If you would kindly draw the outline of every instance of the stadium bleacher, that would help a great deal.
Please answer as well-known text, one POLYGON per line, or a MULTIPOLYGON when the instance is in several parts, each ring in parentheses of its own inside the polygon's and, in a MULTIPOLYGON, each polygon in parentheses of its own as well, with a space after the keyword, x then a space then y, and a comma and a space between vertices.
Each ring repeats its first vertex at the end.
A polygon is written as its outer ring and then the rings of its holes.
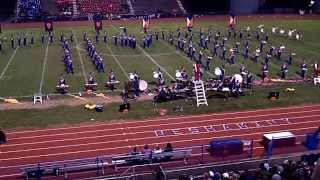
POLYGON ((85 15, 83 14, 94 13, 103 13, 101 14, 110 13, 118 13, 120 10, 120 1, 118 0, 79 0, 78 3, 80 14, 85 15))
POLYGON ((41 15, 42 8, 40 0, 18 0, 17 4, 18 10, 18 16, 23 17, 36 17, 41 15))
POLYGON ((174 0, 160 0, 162 1, 156 0, 147 0, 149 1, 141 0, 134 0, 132 4, 135 11, 135 12, 140 13, 144 12, 145 13, 150 14, 148 13, 162 12, 171 13, 180 12, 180 9, 177 2, 174 0))

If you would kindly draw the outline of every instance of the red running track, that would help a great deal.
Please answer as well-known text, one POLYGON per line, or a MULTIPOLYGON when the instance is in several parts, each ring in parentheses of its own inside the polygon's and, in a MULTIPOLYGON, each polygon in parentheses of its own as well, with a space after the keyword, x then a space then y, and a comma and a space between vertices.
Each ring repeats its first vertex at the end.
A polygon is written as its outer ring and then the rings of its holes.
MULTIPOLYGON (((172 143, 174 148, 181 148, 199 145, 208 145, 211 139, 232 138, 239 138, 243 140, 254 140, 253 152, 256 157, 265 155, 264 147, 259 143, 263 134, 282 131, 289 131, 296 135, 299 142, 304 140, 305 134, 314 132, 320 125, 320 105, 310 105, 306 106, 301 106, 282 108, 213 114, 159 118, 149 120, 107 124, 105 123, 88 124, 75 127, 65 127, 50 129, 44 129, 14 132, 7 133, 8 139, 8 143, 0 146, 0 179, 13 179, 21 174, 21 165, 32 164, 54 161, 59 161, 86 158, 107 155, 127 153, 136 145, 140 150, 146 143, 152 147, 158 144, 162 146, 168 142, 172 143)), ((304 148, 299 147, 298 151, 304 151, 304 148)), ((199 152, 193 151, 193 153, 201 153, 199 152)))

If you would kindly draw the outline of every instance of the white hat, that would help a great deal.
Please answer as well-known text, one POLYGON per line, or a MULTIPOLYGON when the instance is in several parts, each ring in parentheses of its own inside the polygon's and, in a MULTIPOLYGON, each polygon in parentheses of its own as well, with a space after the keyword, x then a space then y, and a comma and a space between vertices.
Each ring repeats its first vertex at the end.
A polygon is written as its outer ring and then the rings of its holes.
POLYGON ((229 178, 229 174, 226 172, 222 174, 222 177, 227 178, 229 178))
POLYGON ((213 171, 209 171, 209 173, 210 177, 214 177, 214 172, 213 171))

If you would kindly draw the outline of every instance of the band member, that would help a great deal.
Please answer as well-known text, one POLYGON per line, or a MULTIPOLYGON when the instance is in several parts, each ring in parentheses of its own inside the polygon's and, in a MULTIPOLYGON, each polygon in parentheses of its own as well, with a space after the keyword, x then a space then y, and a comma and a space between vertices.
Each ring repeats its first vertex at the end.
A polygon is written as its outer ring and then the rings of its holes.
POLYGON ((307 67, 307 63, 306 65, 305 60, 303 60, 303 63, 301 65, 301 76, 304 80, 306 78, 306 74, 308 70, 307 67))
POLYGON ((200 48, 199 56, 198 60, 201 62, 203 55, 203 53, 201 49, 200 48))
POLYGON ((212 56, 208 56, 206 62, 206 70, 210 71, 210 67, 212 59, 212 56))
POLYGON ((269 64, 269 63, 271 59, 271 55, 268 53, 267 52, 265 59, 265 64, 269 64))
POLYGON ((262 79, 264 82, 266 78, 268 78, 269 71, 269 67, 268 64, 264 63, 262 70, 262 79))
POLYGON ((251 87, 252 89, 253 79, 253 75, 250 73, 248 73, 246 81, 246 87, 250 89, 251 87))
POLYGON ((184 68, 183 66, 180 71, 181 72, 181 76, 182 80, 187 81, 188 79, 188 75, 185 69, 184 68))
POLYGON ((245 48, 244 57, 246 60, 249 56, 249 46, 247 46, 245 48))
POLYGON ((201 63, 200 65, 199 60, 197 63, 193 65, 193 69, 194 73, 195 81, 197 81, 201 80, 202 77, 201 72, 201 63))
POLYGON ((64 94, 68 91, 67 88, 68 90, 68 86, 66 82, 66 81, 62 75, 61 75, 58 81, 57 90, 59 93, 64 94))
POLYGON ((230 60, 230 64, 235 64, 236 58, 235 52, 234 49, 231 53, 230 60))
POLYGON ((11 41, 11 46, 13 50, 15 47, 14 39, 12 35, 10 39, 11 41))
POLYGON ((288 64, 287 63, 283 63, 281 67, 281 75, 282 73, 281 77, 282 79, 286 79, 286 76, 288 72, 288 64))
POLYGON ((90 73, 88 79, 88 84, 95 84, 95 80, 92 74, 93 73, 90 73))
POLYGON ((66 81, 62 75, 61 75, 58 81, 58 85, 60 86, 63 85, 67 85, 66 81))
POLYGON ((240 68, 240 75, 242 75, 242 77, 248 76, 247 75, 248 71, 246 70, 245 66, 241 65, 240 68))
POLYGON ((2 51, 2 41, 0 41, 0 51, 2 51))
POLYGON ((225 72, 224 65, 221 65, 220 69, 221 71, 221 75, 220 73, 219 78, 222 82, 224 80, 225 72))
POLYGON ((277 57, 280 61, 282 53, 282 49, 280 48, 278 48, 277 53, 277 57))
POLYGON ((293 61, 293 55, 295 54, 290 51, 289 55, 288 64, 291 65, 292 65, 293 61))
POLYGON ((97 83, 96 83, 92 73, 90 72, 87 82, 86 86, 86 90, 88 90, 95 91, 96 89, 97 83))
POLYGON ((224 60, 226 59, 226 55, 227 49, 224 47, 223 46, 223 50, 221 59, 224 60))
POLYGON ((319 71, 320 73, 320 69, 317 62, 315 62, 314 65, 314 77, 317 78, 320 76, 319 71))
POLYGON ((115 82, 117 81, 116 78, 116 77, 113 71, 111 69, 108 77, 108 82, 109 88, 113 91, 115 88, 115 82))
POLYGON ((43 32, 42 31, 41 38, 41 43, 44 44, 44 39, 45 37, 43 32))

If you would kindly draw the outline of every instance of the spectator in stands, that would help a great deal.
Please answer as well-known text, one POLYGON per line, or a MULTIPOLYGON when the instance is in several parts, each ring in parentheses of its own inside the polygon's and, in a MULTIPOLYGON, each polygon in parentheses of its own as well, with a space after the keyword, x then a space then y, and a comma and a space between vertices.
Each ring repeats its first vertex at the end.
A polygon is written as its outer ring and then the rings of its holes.
POLYGON ((172 152, 173 151, 172 144, 171 143, 167 143, 166 147, 164 148, 164 152, 172 152))
POLYGON ((142 154, 146 154, 147 155, 152 153, 152 151, 149 147, 148 145, 145 145, 143 150, 142 153, 142 154))
POLYGON ((140 153, 137 151, 137 147, 134 147, 130 154, 133 155, 138 155, 140 153))
POLYGON ((155 149, 154 148, 153 153, 158 154, 158 153, 162 153, 163 151, 158 144, 155 149))

